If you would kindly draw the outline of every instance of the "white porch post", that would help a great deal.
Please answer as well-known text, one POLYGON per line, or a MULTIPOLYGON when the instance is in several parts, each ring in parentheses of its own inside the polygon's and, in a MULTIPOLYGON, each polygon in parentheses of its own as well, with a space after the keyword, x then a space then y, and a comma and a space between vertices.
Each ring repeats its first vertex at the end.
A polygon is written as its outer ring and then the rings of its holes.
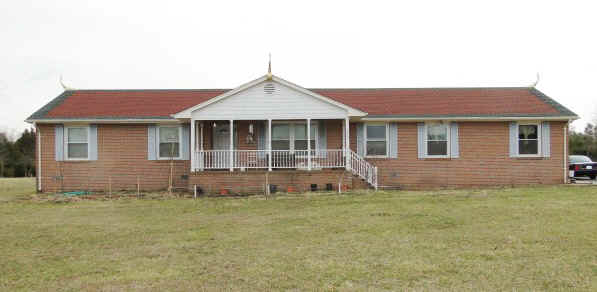
POLYGON ((350 171, 350 137, 349 139, 350 132, 349 123, 349 119, 347 116, 345 119, 345 137, 344 148, 346 163, 345 161, 345 166, 346 170, 350 171))
POLYGON ((311 127, 310 123, 311 119, 309 118, 307 118, 307 141, 308 159, 308 171, 311 171, 311 146, 310 142, 311 138, 311 127))
POLYGON ((195 121, 192 117, 191 120, 191 128, 190 126, 191 132, 190 150, 191 168, 191 172, 194 172, 196 169, 196 155, 195 157, 196 152, 196 148, 195 121))
POLYGON ((232 173, 233 169, 233 162, 234 164, 233 157, 233 144, 234 140, 233 135, 233 121, 231 118, 230 123, 230 160, 230 170, 232 173))
POLYGON ((204 122, 201 122, 200 125, 200 141, 199 148, 200 152, 199 159, 199 169, 202 170, 204 169, 204 157, 205 153, 203 152, 204 148, 203 149, 204 140, 203 135, 204 126, 204 122))
POLYGON ((272 147, 271 142, 272 136, 272 128, 271 123, 272 125, 272 120, 270 119, 268 119, 268 138, 269 138, 267 142, 268 148, 268 171, 272 171, 272 147))

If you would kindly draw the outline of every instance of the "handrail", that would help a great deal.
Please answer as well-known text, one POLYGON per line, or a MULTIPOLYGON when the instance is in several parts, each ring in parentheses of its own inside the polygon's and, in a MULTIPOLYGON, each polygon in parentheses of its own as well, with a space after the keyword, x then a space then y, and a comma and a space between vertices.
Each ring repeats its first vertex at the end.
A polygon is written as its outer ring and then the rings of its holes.
POLYGON ((353 151, 349 149, 349 167, 352 173, 367 181, 367 182, 377 190, 378 184, 378 171, 377 167, 373 165, 369 162, 364 159, 364 158, 353 151))

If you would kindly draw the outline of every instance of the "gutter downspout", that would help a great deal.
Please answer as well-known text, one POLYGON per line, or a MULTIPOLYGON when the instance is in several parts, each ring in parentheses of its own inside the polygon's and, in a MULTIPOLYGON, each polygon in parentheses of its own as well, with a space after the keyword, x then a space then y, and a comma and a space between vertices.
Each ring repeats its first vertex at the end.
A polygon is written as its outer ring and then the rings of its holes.
POLYGON ((37 138, 37 159, 38 161, 37 166, 38 168, 36 172, 38 186, 37 187, 38 192, 42 192, 42 178, 41 173, 42 175, 41 155, 41 133, 40 128, 36 125, 38 124, 34 123, 34 126, 36 130, 37 138))
POLYGON ((563 156, 564 176, 564 184, 568 184, 568 165, 567 161, 568 153, 567 147, 568 139, 568 128, 570 121, 571 120, 568 120, 564 127, 563 131, 564 133, 564 150, 563 156))

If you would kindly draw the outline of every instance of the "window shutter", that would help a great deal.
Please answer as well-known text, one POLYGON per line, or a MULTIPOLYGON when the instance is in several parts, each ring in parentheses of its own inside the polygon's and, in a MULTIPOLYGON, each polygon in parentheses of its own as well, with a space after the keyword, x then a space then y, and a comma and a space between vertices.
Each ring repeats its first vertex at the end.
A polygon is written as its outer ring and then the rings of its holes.
POLYGON ((98 160, 98 136, 97 138, 98 129, 97 125, 93 124, 91 124, 89 128, 89 141, 88 139, 89 147, 89 160, 98 160))
POLYGON ((550 132, 550 123, 548 122, 543 122, 541 127, 542 131, 541 136, 541 152, 543 157, 550 157, 550 149, 551 143, 550 132))
POLYGON ((418 151, 418 158, 420 159, 424 159, 426 155, 425 146, 425 136, 424 138, 425 132, 425 123, 417 123, 418 141, 417 145, 418 151))
MULTIPOLYGON (((266 150, 266 131, 265 122, 258 122, 257 125, 257 149, 260 150, 266 150)), ((258 152, 258 156, 261 160, 262 159, 266 157, 264 153, 262 152, 258 152)))
POLYGON ((58 161, 63 161, 64 159, 64 126, 62 125, 56 125, 55 128, 55 160, 58 161))
POLYGON ((364 157, 365 155, 365 148, 364 150, 365 145, 364 128, 364 124, 362 123, 357 123, 356 131, 357 153, 360 156, 364 157))
POLYGON ((389 141, 389 150, 388 154, 390 158, 397 158, 398 156, 398 124, 394 122, 390 123, 389 124, 389 133, 388 137, 389 141))
POLYGON ((450 126, 450 157, 453 158, 459 158, 459 132, 458 123, 451 123, 450 126))
POLYGON ((327 156, 327 152, 325 151, 327 148, 327 132, 325 120, 320 120, 318 123, 317 131, 318 138, 317 136, 318 142, 317 140, 319 148, 315 150, 324 150, 322 151, 318 151, 315 153, 319 153, 319 157, 324 158, 328 157, 327 156))
POLYGON ((516 122, 511 122, 509 126, 509 137, 510 135, 509 142, 509 153, 510 157, 518 157, 518 152, 519 148, 518 143, 518 123, 516 122))
POLYGON ((148 128, 147 144, 148 148, 148 160, 157 160, 156 141, 156 126, 154 125, 149 125, 148 128))
POLYGON ((182 150, 181 155, 181 160, 190 160, 190 124, 185 124, 183 125, 182 126, 182 134, 181 141, 182 145, 181 150, 182 150))

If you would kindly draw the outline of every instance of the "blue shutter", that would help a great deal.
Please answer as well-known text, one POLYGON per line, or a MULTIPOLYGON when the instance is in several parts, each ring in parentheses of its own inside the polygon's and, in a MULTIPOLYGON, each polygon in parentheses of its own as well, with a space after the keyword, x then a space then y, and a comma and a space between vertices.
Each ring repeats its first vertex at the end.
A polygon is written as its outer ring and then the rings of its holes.
POLYGON ((182 145, 181 149, 182 151, 181 156, 181 160, 190 160, 190 124, 185 124, 183 125, 182 126, 182 134, 181 141, 182 145))
POLYGON ((317 136, 319 149, 315 149, 318 150, 324 150, 322 151, 318 151, 319 157, 324 158, 328 157, 327 156, 327 152, 325 151, 327 148, 327 132, 325 120, 320 120, 318 123, 318 129, 317 136))
POLYGON ((519 152, 518 139, 518 123, 516 122, 511 122, 509 125, 509 156, 512 157, 518 157, 519 152))
POLYGON ((450 126, 450 157, 453 158, 459 158, 459 132, 458 123, 451 123, 450 126))
MULTIPOLYGON (((267 149, 266 144, 266 125, 265 127, 266 122, 258 122, 257 125, 257 149, 260 150, 265 150, 267 149)), ((262 152, 258 152, 258 156, 260 159, 264 159, 266 157, 264 153, 262 152)))
POLYGON ((148 160, 157 160, 156 141, 157 130, 155 125, 149 125, 148 128, 147 144, 148 148, 148 160))
POLYGON ((394 122, 390 123, 389 124, 389 133, 388 137, 389 141, 389 150, 388 154, 390 158, 397 158, 398 156, 398 124, 394 122))
POLYGON ((97 125, 93 124, 91 124, 89 130, 89 142, 88 140, 89 145, 88 150, 89 148, 89 160, 98 160, 98 136, 97 138, 98 129, 97 125))
POLYGON ((418 136, 417 134, 418 140, 417 146, 418 152, 418 158, 420 159, 424 159, 426 155, 425 147, 425 136, 424 138, 425 132, 425 123, 417 123, 417 130, 418 136))
POLYGON ((541 136, 541 152, 543 157, 550 157, 550 149, 551 143, 550 132, 550 123, 548 122, 543 122, 541 127, 542 131, 541 136))
POLYGON ((365 151, 364 147, 365 142, 364 131, 364 124, 362 123, 357 123, 356 128, 356 132, 357 154, 360 156, 364 157, 365 155, 365 151))
POLYGON ((55 160, 58 161, 63 161, 64 159, 64 126, 62 125, 56 125, 55 128, 55 160))

